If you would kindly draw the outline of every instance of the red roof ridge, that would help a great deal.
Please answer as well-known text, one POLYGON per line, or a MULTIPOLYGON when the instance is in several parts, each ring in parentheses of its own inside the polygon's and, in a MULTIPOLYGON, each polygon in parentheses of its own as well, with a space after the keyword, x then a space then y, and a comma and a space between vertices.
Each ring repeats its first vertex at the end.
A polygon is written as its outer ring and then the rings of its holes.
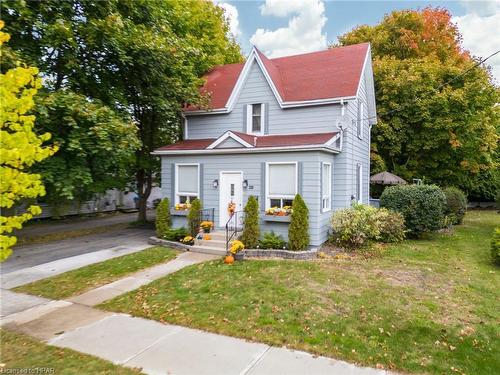
POLYGON ((293 54, 289 55, 272 58, 267 58, 271 61, 274 61, 282 59, 290 58, 309 55, 319 54, 326 53, 330 52, 334 50, 344 49, 348 49, 353 47, 357 47, 365 45, 370 45, 370 42, 362 42, 364 43, 360 43, 342 46, 337 46, 321 50, 302 53, 293 54))

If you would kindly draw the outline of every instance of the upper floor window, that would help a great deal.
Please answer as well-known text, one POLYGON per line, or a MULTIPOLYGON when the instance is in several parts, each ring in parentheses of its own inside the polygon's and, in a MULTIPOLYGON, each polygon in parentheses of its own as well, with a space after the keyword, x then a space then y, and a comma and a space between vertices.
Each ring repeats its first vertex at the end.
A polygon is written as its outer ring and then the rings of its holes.
POLYGON ((264 124, 264 103, 257 103, 255 104, 251 104, 247 105, 247 133, 256 134, 263 134, 264 124))
POLYGON ((283 163, 267 163, 266 184, 266 207, 277 207, 282 208, 286 206, 291 206, 294 198, 297 193, 298 186, 297 179, 297 163, 293 162, 287 162, 283 163))
POLYGON ((199 196, 199 164, 176 164, 175 187, 175 203, 190 203, 199 196))

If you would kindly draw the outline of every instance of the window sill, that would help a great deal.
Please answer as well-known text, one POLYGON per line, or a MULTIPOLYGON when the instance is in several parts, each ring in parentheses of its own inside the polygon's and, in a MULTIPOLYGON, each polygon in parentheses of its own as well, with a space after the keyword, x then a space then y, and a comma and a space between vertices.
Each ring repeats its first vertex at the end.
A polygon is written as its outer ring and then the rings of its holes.
POLYGON ((171 207, 170 212, 171 216, 187 216, 189 212, 189 210, 176 210, 172 208, 171 207))
POLYGON ((262 214, 261 217, 263 221, 272 222, 280 222, 287 223, 291 222, 291 215, 286 216, 268 215, 262 214))

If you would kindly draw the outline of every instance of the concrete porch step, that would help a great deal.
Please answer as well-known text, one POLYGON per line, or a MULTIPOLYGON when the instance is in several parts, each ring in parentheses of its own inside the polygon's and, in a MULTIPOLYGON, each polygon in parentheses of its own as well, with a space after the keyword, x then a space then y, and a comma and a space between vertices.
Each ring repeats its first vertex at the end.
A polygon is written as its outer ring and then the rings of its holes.
POLYGON ((214 231, 213 231, 208 234, 212 237, 212 240, 223 241, 227 240, 226 239, 226 235, 225 231, 220 230, 214 231))
POLYGON ((217 255, 222 256, 226 255, 226 252, 224 248, 215 247, 209 246, 194 245, 189 247, 189 251, 207 254, 217 255))
POLYGON ((226 244, 225 240, 217 240, 211 239, 213 240, 195 240, 195 245, 203 246, 214 247, 224 249, 226 248, 226 244))

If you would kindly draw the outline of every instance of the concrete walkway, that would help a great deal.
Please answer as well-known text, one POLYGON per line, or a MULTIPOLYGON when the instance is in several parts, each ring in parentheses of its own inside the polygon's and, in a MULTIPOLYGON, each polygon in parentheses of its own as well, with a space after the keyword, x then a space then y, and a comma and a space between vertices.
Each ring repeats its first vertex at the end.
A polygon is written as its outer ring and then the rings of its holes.
POLYGON ((169 262, 139 272, 120 280, 64 301, 54 301, 5 290, 1 291, 1 314, 0 325, 32 336, 56 346, 69 348, 103 358, 124 366, 142 368, 146 374, 184 374, 188 375, 221 374, 269 375, 280 374, 361 374, 365 375, 384 374, 388 372, 369 368, 361 368, 349 363, 324 357, 315 357, 307 353, 255 343, 231 337, 209 333, 198 330, 120 314, 103 311, 90 307, 103 301, 134 289, 189 265, 213 259, 211 255, 186 252, 169 262))

